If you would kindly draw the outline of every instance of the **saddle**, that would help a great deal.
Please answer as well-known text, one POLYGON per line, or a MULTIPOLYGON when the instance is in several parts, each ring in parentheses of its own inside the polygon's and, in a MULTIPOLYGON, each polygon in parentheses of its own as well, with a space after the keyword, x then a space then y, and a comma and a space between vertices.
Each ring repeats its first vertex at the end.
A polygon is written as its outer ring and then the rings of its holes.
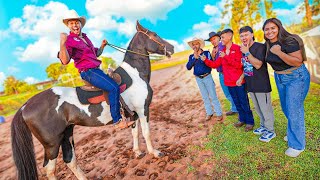
MULTIPOLYGON (((79 101, 83 104, 98 104, 104 101, 108 104, 109 104, 108 92, 102 90, 94 86, 88 82, 84 80, 85 85, 80 87, 76 87, 76 91, 79 101)), ((122 67, 118 67, 116 70, 112 70, 108 72, 109 77, 111 77, 120 87, 120 94, 130 87, 132 84, 132 80, 131 78, 128 74, 122 67)), ((128 111, 124 113, 129 115, 134 117, 135 113, 131 111, 125 103, 121 96, 120 97, 120 102, 122 109, 123 107, 125 111, 128 111)))

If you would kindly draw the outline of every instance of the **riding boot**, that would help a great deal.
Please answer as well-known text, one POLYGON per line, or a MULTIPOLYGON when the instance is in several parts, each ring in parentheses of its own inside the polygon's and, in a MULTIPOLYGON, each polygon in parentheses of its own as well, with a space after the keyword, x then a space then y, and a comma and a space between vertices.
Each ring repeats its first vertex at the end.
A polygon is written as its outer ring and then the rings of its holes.
POLYGON ((129 108, 121 96, 120 97, 120 102, 122 106, 122 108, 124 108, 127 112, 128 113, 129 113, 131 117, 134 116, 134 112, 129 109, 129 108))

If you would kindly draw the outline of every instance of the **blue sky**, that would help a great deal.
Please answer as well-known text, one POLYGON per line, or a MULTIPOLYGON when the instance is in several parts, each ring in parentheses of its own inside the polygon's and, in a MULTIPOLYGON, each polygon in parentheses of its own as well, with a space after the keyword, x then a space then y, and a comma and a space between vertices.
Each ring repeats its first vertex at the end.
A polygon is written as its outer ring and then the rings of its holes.
MULTIPOLYGON (((45 70, 48 65, 54 62, 60 62, 56 57, 59 46, 59 36, 60 32, 68 32, 68 29, 61 23, 62 19, 67 12, 72 9, 76 10, 80 16, 83 15, 87 17, 87 23, 83 30, 86 33, 96 46, 100 46, 101 41, 104 37, 111 43, 125 48, 135 32, 135 22, 138 18, 142 25, 151 30, 156 32, 162 37, 174 45, 177 52, 188 48, 186 42, 196 36, 207 38, 207 33, 220 27, 221 22, 228 23, 230 18, 221 19, 221 14, 222 8, 226 0, 219 1, 213 0, 143 0, 80 0, 74 1, 70 0, 60 1, 34 0, 14 1, 0 0, 0 91, 3 90, 3 82, 6 77, 13 75, 18 79, 33 83, 46 80, 47 76, 45 70)), ((301 22, 303 14, 297 15, 297 9, 304 0, 278 0, 274 5, 273 9, 277 12, 279 18, 286 24, 301 22)), ((123 55, 107 46, 103 55, 113 57, 118 63, 122 61, 123 55)))

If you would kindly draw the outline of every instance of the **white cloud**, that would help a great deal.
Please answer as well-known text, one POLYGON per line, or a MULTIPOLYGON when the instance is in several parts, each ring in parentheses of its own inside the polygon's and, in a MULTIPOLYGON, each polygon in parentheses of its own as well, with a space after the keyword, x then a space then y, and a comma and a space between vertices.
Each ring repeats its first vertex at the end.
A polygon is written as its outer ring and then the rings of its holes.
POLYGON ((113 16, 117 18, 133 19, 135 20, 144 18, 154 22, 159 19, 163 20, 167 18, 167 13, 176 8, 182 4, 182 0, 170 0, 172 1, 164 0, 121 0, 116 3, 112 0, 86 0, 86 7, 88 11, 91 16, 113 16))
POLYGON ((15 18, 11 19, 10 23, 10 27, 11 31, 16 33, 23 37, 28 37, 32 36, 35 37, 48 36, 52 36, 57 35, 58 32, 61 32, 66 30, 62 22, 63 16, 68 11, 68 7, 63 3, 50 1, 49 3, 42 7, 33 5, 26 5, 23 9, 23 14, 21 18, 15 18))
MULTIPOLYGON (((12 18, 10 22, 10 28, 9 30, 23 38, 35 38, 37 40, 29 44, 25 47, 17 47, 14 53, 20 61, 39 62, 46 64, 56 61, 56 54, 59 49, 59 36, 60 32, 66 32, 67 29, 62 22, 62 20, 69 10, 65 4, 58 2, 51 1, 43 6, 27 5, 23 8, 23 15, 18 18, 12 18)), ((139 0, 139 2, 128 0, 122 1, 115 3, 110 0, 87 0, 86 5, 89 15, 85 28, 87 29, 88 35, 96 46, 100 45, 102 39, 105 31, 114 31, 124 35, 127 37, 132 36, 135 32, 135 19, 139 19, 143 18, 154 22, 160 19, 165 19, 168 12, 178 7, 182 2, 182 0, 174 0, 169 2, 165 0, 139 0), (114 4, 111 6, 108 4, 114 4)), ((0 39, 6 35, 3 31, 0 31, 0 39)))
POLYGON ((23 15, 19 18, 12 18, 10 21, 10 30, 14 33, 18 34, 21 38, 34 38, 37 40, 24 47, 17 47, 13 54, 17 56, 18 60, 25 62, 39 62, 44 64, 48 64, 52 62, 56 61, 56 55, 59 48, 59 33, 68 31, 62 22, 63 17, 69 10, 67 6, 63 3, 50 1, 49 3, 43 6, 27 5, 23 9, 23 15))
POLYGON ((6 74, 5 76, 4 72, 0 72, 0 91, 3 91, 4 85, 3 87, 4 83, 5 78, 6 80, 6 74))
POLYGON ((59 49, 59 39, 55 39, 55 40, 49 37, 40 37, 37 41, 31 44, 27 45, 28 46, 24 49, 20 47, 16 48, 16 50, 15 54, 19 55, 18 59, 23 62, 36 62, 44 64, 47 64, 56 61, 56 56, 59 49))
POLYGON ((87 22, 86 28, 95 30, 104 31, 114 31, 124 35, 128 37, 132 36, 136 31, 135 28, 136 20, 145 19, 149 20, 150 22, 154 23, 158 20, 166 20, 168 12, 176 8, 182 4, 182 0, 174 0, 170 1, 164 0, 123 0, 116 3, 111 0, 86 0, 86 8, 90 17, 87 22), (112 6, 108 5, 112 3, 112 6))
POLYGON ((119 29, 118 27, 119 32, 128 36, 132 36, 136 31, 136 22, 134 21, 126 20, 125 22, 121 23, 119 23, 119 29))
POLYGON ((320 14, 316 15, 318 16, 313 16, 312 19, 319 19, 320 18, 320 14))
POLYGON ((109 52, 103 53, 102 56, 109 57, 111 57, 116 63, 116 64, 120 65, 123 61, 124 60, 124 56, 125 54, 119 51, 115 51, 110 53, 109 52))
POLYGON ((114 30, 116 29, 118 25, 116 21, 117 20, 112 19, 112 17, 111 16, 103 15, 98 15, 88 19, 86 24, 85 27, 90 29, 107 30, 114 30))
POLYGON ((177 41, 173 40, 168 40, 166 39, 167 42, 174 46, 174 51, 177 52, 183 51, 187 49, 187 44, 185 43, 179 44, 177 41))
POLYGON ((14 66, 9 66, 7 69, 9 74, 13 74, 20 71, 20 69, 14 66))
POLYGON ((212 16, 217 15, 220 11, 217 6, 209 5, 205 5, 204 12, 208 15, 212 16))
POLYGON ((298 5, 291 9, 274 9, 274 10, 279 18, 281 20, 287 20, 283 22, 287 25, 294 23, 301 23, 303 19, 304 15, 303 13, 298 14, 299 8, 302 4, 303 3, 299 3, 298 5))
POLYGON ((300 0, 284 0, 287 4, 292 5, 296 4, 302 1, 300 0))
POLYGON ((208 21, 206 22, 200 22, 196 24, 193 25, 192 30, 192 34, 188 37, 187 37, 183 40, 185 44, 186 43, 192 39, 194 37, 199 37, 207 40, 209 32, 213 31, 217 31, 220 27, 223 22, 224 24, 228 25, 231 18, 231 7, 230 5, 228 10, 227 8, 227 13, 223 19, 222 15, 222 11, 226 10, 225 9, 225 7, 224 7, 228 0, 222 0, 214 5, 210 5, 210 4, 205 5, 203 10, 205 14, 206 14, 210 17, 208 21))
POLYGON ((23 80, 29 84, 34 84, 39 82, 39 80, 33 77, 28 77, 23 80))
POLYGON ((1 86, 6 78, 6 76, 4 72, 0 72, 0 84, 1 86))

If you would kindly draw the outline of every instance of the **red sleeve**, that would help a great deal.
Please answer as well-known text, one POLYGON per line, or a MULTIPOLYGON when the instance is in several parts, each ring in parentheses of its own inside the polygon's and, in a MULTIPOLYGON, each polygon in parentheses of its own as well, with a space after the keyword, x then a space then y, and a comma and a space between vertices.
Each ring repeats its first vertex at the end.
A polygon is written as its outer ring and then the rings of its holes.
POLYGON ((229 55, 225 55, 224 58, 229 65, 236 68, 242 68, 242 64, 241 61, 242 54, 240 50, 240 47, 238 46, 235 47, 237 48, 234 48, 235 53, 231 53, 230 51, 229 55))
POLYGON ((216 68, 220 66, 222 61, 221 60, 220 56, 217 60, 213 61, 212 61, 207 58, 204 62, 207 66, 212 68, 216 68))

